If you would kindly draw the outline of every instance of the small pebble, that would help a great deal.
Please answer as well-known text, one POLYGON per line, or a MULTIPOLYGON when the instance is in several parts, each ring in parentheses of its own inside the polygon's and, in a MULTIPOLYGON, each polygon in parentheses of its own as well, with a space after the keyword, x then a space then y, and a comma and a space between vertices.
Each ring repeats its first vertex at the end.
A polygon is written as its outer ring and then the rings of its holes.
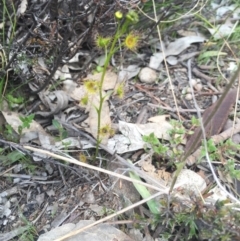
POLYGON ((186 93, 185 99, 188 100, 192 100, 192 94, 188 93, 187 95, 186 93))
POLYGON ((148 67, 144 67, 143 70, 142 68, 139 74, 139 78, 141 82, 148 83, 148 84, 155 83, 157 81, 158 77, 158 75, 156 71, 148 67))
POLYGON ((13 181, 14 184, 19 183, 21 179, 19 178, 14 178, 13 181))
POLYGON ((193 79, 192 78, 189 82, 193 87, 197 84, 197 80, 193 79))
POLYGON ((186 93, 191 93, 192 92, 190 87, 187 87, 186 89, 186 93))
POLYGON ((13 170, 14 173, 19 173, 22 169, 22 167, 23 169, 22 164, 19 164, 15 166, 13 170))
POLYGON ((194 87, 196 91, 200 91, 199 92, 201 91, 203 87, 201 83, 197 83, 194 87))
POLYGON ((19 200, 15 197, 11 197, 13 198, 10 198, 10 201, 11 203, 15 203, 19 200))

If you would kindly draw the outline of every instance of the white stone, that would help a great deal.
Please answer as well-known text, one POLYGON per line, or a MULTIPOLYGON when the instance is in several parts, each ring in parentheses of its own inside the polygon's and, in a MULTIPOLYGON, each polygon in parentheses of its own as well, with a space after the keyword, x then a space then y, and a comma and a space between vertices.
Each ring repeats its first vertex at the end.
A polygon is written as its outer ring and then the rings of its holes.
POLYGON ((191 93, 192 91, 190 87, 187 87, 186 89, 186 93, 191 93))
POLYGON ((190 83, 193 87, 197 84, 197 80, 193 79, 192 79, 189 81, 190 83))
POLYGON ((192 94, 188 93, 187 95, 186 93, 185 99, 188 100, 192 100, 192 94))
POLYGON ((174 188, 181 190, 178 188, 184 189, 188 192, 194 192, 196 196, 199 196, 200 194, 206 187, 207 186, 205 180, 198 174, 193 171, 187 169, 183 169, 179 174, 176 181, 174 188))
POLYGON ((198 83, 194 86, 195 90, 196 90, 200 92, 201 91, 203 87, 201 83, 198 83))
POLYGON ((139 77, 140 81, 146 83, 150 84, 156 82, 158 78, 158 75, 156 71, 148 67, 144 67, 143 70, 142 68, 139 74, 139 77))

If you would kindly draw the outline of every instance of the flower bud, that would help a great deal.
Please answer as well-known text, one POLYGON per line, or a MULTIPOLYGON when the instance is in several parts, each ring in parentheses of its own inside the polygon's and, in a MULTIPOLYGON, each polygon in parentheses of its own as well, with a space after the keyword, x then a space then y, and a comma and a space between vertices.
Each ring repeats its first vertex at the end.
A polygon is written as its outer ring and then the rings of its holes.
POLYGON ((116 13, 115 11, 115 16, 117 20, 118 18, 118 20, 122 19, 123 15, 121 11, 117 11, 116 13))
POLYGON ((138 14, 133 10, 131 10, 127 13, 126 18, 127 19, 133 23, 134 23, 134 24, 138 22, 139 20, 138 14))

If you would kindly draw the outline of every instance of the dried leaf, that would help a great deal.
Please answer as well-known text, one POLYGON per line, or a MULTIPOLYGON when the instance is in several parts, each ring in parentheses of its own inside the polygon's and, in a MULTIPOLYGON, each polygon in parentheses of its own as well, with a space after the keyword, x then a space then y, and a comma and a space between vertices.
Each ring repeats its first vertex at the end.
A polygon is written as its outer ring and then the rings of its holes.
POLYGON ((213 28, 208 28, 209 31, 215 40, 221 39, 228 36, 234 32, 233 27, 234 29, 234 25, 230 22, 228 23, 227 23, 220 25, 216 26, 216 28, 212 29, 213 28))
POLYGON ((76 101, 80 101, 85 95, 86 93, 85 87, 83 86, 79 86, 81 87, 76 88, 70 93, 70 97, 76 100, 76 101))
POLYGON ((128 67, 121 70, 118 75, 118 81, 120 82, 128 80, 138 75, 139 71, 140 71, 140 67, 137 65, 129 65, 128 67))
MULTIPOLYGON (((119 131, 124 135, 116 135, 108 141, 108 146, 111 150, 115 150, 118 153, 123 153, 138 150, 144 148, 145 144, 146 144, 142 139, 142 135, 148 135, 152 133, 154 133, 157 138, 165 139, 168 140, 170 139, 169 132, 172 128, 171 124, 168 122, 163 120, 157 123, 137 124, 129 123, 121 121, 119 121, 119 131)), ((155 120, 159 121, 160 117, 158 117, 159 119, 158 120, 155 116, 155 120)))
POLYGON ((148 154, 148 156, 145 155, 147 154, 143 154, 141 157, 141 159, 138 164, 144 172, 146 172, 148 176, 150 176, 156 180, 160 180, 165 182, 168 183, 170 181, 171 175, 170 173, 165 171, 166 170, 156 170, 155 166, 152 163, 152 156, 148 154))
MULTIPOLYGON (((92 58, 90 52, 88 51, 81 51, 77 53, 69 60, 63 60, 63 62, 67 64, 69 69, 74 70, 81 70, 85 67, 85 63, 88 63, 91 59, 92 58)), ((69 45, 73 45, 76 43, 70 42, 69 45)))
MULTIPOLYGON (((53 138, 43 129, 41 125, 36 122, 37 121, 32 120, 32 121, 29 128, 24 128, 22 131, 21 136, 20 143, 26 143, 33 140, 37 141, 39 140, 42 146, 42 147, 47 148, 51 146, 54 142, 53 138)), ((15 132, 19 134, 19 126, 22 126, 23 122, 21 121, 19 117, 22 116, 18 113, 12 112, 6 112, 2 111, 1 113, 2 113, 7 123, 13 128, 15 132)))
MULTIPOLYGON (((104 78, 103 86, 103 90, 107 90, 114 89, 116 85, 117 81, 117 75, 113 72, 107 71, 104 78)), ((90 80, 94 81, 98 81, 100 82, 102 75, 102 73, 98 73, 93 75, 91 74, 90 74, 83 80, 86 81, 90 80)))
POLYGON ((166 121, 168 120, 167 119, 171 116, 167 115, 157 115, 159 116, 154 116, 149 118, 148 120, 149 122, 158 123, 164 123, 162 122, 167 123, 165 122, 170 123, 166 121))
POLYGON ((27 9, 28 1, 26 0, 21 0, 21 2, 18 8, 17 12, 17 16, 19 16, 25 13, 26 9, 27 9))
POLYGON ((111 138, 108 141, 107 145, 109 149, 115 151, 119 154, 121 154, 132 151, 135 151, 143 148, 145 143, 142 140, 140 133, 139 134, 139 140, 138 138, 134 139, 132 138, 131 140, 127 137, 123 135, 118 135, 120 134, 115 135, 111 138))
POLYGON ((206 38, 201 36, 188 36, 186 37, 180 38, 173 42, 169 44, 167 48, 165 49, 164 54, 161 52, 155 53, 150 59, 149 67, 154 69, 158 69, 164 58, 164 57, 180 55, 179 54, 186 49, 191 46, 192 43, 203 42, 207 39, 206 38))
POLYGON ((41 111, 35 113, 46 117, 57 113, 66 108, 67 108, 69 100, 69 98, 67 94, 63 91, 62 90, 58 90, 53 92, 48 93, 47 91, 45 92, 41 92, 39 93, 39 97, 46 107, 50 109, 50 111, 41 111))

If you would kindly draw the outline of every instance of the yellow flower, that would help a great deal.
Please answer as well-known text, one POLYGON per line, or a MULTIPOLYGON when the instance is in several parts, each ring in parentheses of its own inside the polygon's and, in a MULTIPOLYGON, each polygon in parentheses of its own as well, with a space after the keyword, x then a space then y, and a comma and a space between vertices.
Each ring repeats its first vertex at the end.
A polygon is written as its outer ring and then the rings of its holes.
POLYGON ((114 131, 108 123, 107 125, 100 128, 99 132, 99 136, 102 137, 110 135, 111 137, 114 133, 114 131))
POLYGON ((109 45, 111 41, 111 37, 103 37, 99 35, 96 37, 95 43, 96 41, 96 46, 101 49, 103 48, 103 49, 107 47, 109 46, 107 45, 109 45))
POLYGON ((137 33, 130 32, 126 37, 124 43, 124 44, 126 47, 127 48, 131 50, 135 50, 137 48, 139 39, 139 35, 135 34, 137 33))
POLYGON ((87 163, 87 158, 85 154, 84 153, 80 153, 79 156, 79 158, 80 162, 87 163))
POLYGON ((91 94, 92 94, 96 93, 99 89, 99 83, 97 81, 89 80, 87 81, 85 81, 84 86, 87 92, 91 94))

